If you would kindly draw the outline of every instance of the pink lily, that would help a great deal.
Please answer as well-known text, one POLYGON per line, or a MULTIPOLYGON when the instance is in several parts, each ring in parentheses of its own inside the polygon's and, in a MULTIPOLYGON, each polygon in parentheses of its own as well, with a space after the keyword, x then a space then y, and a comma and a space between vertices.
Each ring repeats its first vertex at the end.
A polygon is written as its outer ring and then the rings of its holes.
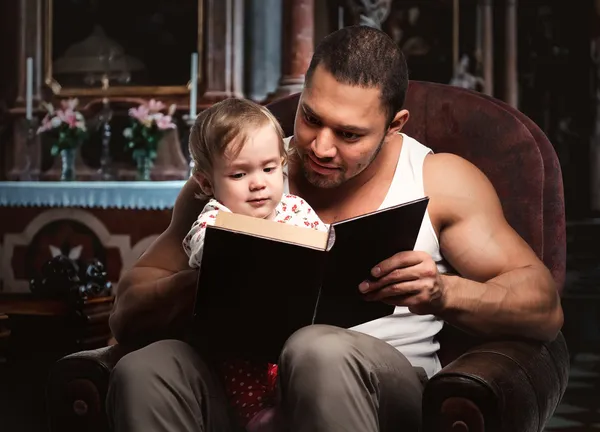
POLYGON ((149 112, 154 113, 156 113, 164 109, 166 106, 163 102, 155 100, 156 99, 151 99, 148 103, 148 108, 149 112))
POLYGON ((160 130, 164 130, 173 129, 177 126, 172 122, 172 117, 168 115, 165 115, 161 113, 157 113, 159 114, 155 114, 155 119, 157 126, 160 130))

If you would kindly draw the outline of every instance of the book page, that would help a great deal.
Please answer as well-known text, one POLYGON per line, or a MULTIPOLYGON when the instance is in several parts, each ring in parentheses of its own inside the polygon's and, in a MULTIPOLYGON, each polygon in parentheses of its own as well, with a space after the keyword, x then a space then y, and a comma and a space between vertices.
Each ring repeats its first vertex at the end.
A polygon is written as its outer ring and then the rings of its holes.
POLYGON ((217 215, 215 226, 238 232, 271 239, 281 241, 287 242, 318 249, 326 250, 328 246, 329 233, 309 228, 300 227, 289 224, 227 212, 220 211, 217 215))

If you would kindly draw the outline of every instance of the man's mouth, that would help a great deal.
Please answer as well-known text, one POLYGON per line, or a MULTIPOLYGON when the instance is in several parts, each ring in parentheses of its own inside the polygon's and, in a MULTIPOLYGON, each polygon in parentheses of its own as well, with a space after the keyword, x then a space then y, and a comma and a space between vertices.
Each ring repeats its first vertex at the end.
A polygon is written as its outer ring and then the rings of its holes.
POLYGON ((340 169, 337 166, 328 164, 324 164, 318 161, 310 155, 308 155, 307 158, 312 169, 317 172, 323 174, 329 174, 340 169))

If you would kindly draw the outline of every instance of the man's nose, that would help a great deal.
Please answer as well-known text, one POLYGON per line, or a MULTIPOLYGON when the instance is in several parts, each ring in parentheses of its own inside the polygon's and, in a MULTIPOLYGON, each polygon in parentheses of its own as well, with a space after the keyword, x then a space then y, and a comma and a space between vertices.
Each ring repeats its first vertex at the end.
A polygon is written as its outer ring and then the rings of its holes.
POLYGON ((337 150, 335 143, 335 137, 332 131, 324 127, 317 135, 313 141, 311 145, 311 149, 317 158, 322 159, 330 159, 335 157, 337 150))

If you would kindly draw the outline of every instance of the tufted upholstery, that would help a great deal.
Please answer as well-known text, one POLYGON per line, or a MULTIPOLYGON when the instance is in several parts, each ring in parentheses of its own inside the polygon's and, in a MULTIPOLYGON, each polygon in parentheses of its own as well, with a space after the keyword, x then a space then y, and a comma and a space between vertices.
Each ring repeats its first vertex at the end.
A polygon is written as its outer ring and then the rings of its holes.
MULTIPOLYGON (((460 155, 478 166, 490 179, 499 196, 508 222, 528 243, 549 268, 561 290, 565 275, 565 221, 561 171, 554 149, 541 130, 526 116, 501 102, 477 93, 445 85, 411 81, 406 104, 412 115, 404 131, 438 152, 450 152, 460 155)), ((483 341, 469 336, 447 325, 440 336, 443 369, 428 382, 423 399, 423 428, 424 432, 443 431, 472 431, 540 432, 558 404, 566 388, 569 364, 568 352, 562 335, 550 343, 537 343, 522 341, 483 341)), ((47 386, 51 431, 105 431, 104 400, 110 370, 125 349, 117 346, 100 350, 74 354, 61 359, 54 367, 47 386)), ((298 94, 272 103, 269 107, 280 121, 287 136, 292 134, 298 94)))

